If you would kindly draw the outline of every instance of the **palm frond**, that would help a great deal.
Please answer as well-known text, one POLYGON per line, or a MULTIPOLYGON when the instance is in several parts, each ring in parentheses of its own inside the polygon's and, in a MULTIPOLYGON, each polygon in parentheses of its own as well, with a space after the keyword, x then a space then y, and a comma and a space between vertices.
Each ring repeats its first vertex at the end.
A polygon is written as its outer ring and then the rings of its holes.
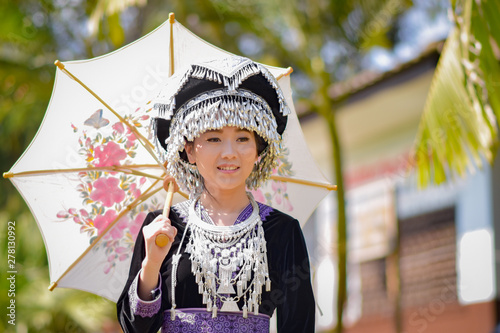
POLYGON ((463 176, 482 166, 483 159, 492 164, 498 147, 498 121, 500 114, 500 102, 499 89, 500 67, 494 51, 495 38, 500 34, 500 25, 489 21, 500 14, 500 7, 495 1, 478 1, 466 0, 455 3, 456 25, 448 36, 430 88, 414 147, 414 163, 418 185, 422 188, 432 184, 438 184, 463 176))

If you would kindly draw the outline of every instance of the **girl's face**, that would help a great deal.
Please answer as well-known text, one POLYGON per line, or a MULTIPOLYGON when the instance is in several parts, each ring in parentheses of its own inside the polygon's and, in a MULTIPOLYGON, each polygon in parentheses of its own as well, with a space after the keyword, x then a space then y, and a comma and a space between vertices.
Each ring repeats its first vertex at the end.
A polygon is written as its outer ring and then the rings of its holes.
POLYGON ((217 191, 232 190, 245 190, 245 182, 253 169, 254 165, 258 158, 256 141, 254 133, 245 129, 229 126, 216 130, 212 130, 205 132, 195 139, 193 143, 187 143, 185 149, 190 163, 196 163, 198 169, 204 180, 205 186, 209 192, 214 193, 217 191))

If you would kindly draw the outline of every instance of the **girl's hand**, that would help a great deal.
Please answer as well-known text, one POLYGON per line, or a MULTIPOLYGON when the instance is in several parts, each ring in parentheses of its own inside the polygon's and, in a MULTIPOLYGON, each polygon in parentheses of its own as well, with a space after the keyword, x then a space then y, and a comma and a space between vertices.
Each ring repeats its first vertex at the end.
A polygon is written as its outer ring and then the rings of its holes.
POLYGON ((177 233, 177 229, 171 225, 171 223, 169 219, 163 215, 159 215, 148 225, 144 227, 142 231, 144 237, 146 254, 143 265, 147 264, 153 267, 157 267, 159 269, 164 259, 168 253, 171 247, 177 233), (156 236, 159 234, 165 234, 169 239, 167 246, 161 247, 157 246, 155 242, 156 236))
POLYGON ((164 179, 163 186, 166 192, 167 190, 168 192, 168 186, 171 181, 174 185, 174 192, 178 192, 179 191, 179 187, 176 182, 174 177, 167 175, 164 179))
POLYGON ((145 301, 151 300, 151 291, 157 288, 159 272, 163 261, 170 250, 173 242, 177 233, 177 229, 171 225, 171 223, 169 219, 163 215, 159 215, 148 225, 143 228, 142 231, 144 237, 146 254, 142 264, 142 269, 139 277, 138 294, 139 298, 145 301), (155 241, 158 234, 165 234, 169 239, 168 244, 163 247, 158 246, 155 241))

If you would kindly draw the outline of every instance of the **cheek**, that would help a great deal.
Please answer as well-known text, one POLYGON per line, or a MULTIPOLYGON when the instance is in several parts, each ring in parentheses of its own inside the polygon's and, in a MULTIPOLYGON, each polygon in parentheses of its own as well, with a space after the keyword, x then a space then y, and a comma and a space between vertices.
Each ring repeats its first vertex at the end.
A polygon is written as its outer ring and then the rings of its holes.
POLYGON ((196 161, 197 165, 202 165, 207 167, 210 165, 215 164, 215 161, 218 153, 210 149, 202 148, 201 149, 197 149, 195 152, 196 161))
POLYGON ((242 156, 244 156, 246 160, 252 160, 252 164, 253 163, 258 160, 258 156, 256 147, 248 147, 250 148, 246 149, 242 152, 242 156))
POLYGON ((191 163, 195 163, 194 162, 198 163, 198 160, 202 159, 204 154, 203 154, 206 149, 204 149, 202 145, 198 143, 193 143, 191 147, 191 149, 189 149, 188 157, 191 163))

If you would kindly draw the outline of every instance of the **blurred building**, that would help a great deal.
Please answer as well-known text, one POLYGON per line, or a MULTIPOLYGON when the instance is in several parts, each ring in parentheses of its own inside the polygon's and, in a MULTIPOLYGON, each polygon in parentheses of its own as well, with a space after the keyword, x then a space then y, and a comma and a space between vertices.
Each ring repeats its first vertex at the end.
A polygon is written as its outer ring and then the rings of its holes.
MULTIPOLYGON (((498 320, 496 300, 499 280, 496 276, 495 237, 500 237, 500 208, 500 162, 492 168, 488 166, 455 183, 418 191, 407 167, 412 164, 410 154, 431 82, 439 56, 440 45, 436 44, 413 61, 381 75, 364 73, 346 83, 334 85, 331 90, 331 97, 337 99, 349 96, 336 113, 337 124, 343 150, 349 233, 348 302, 345 318, 346 333, 378 332, 433 333, 453 332, 458 333, 492 333, 498 320)), ((336 292, 336 200, 334 193, 321 204, 304 229, 313 266, 315 290, 318 306, 317 332, 327 331, 335 326, 336 292)), ((331 150, 326 123, 317 115, 305 114, 300 119, 310 149, 326 175, 332 175, 331 150)))

